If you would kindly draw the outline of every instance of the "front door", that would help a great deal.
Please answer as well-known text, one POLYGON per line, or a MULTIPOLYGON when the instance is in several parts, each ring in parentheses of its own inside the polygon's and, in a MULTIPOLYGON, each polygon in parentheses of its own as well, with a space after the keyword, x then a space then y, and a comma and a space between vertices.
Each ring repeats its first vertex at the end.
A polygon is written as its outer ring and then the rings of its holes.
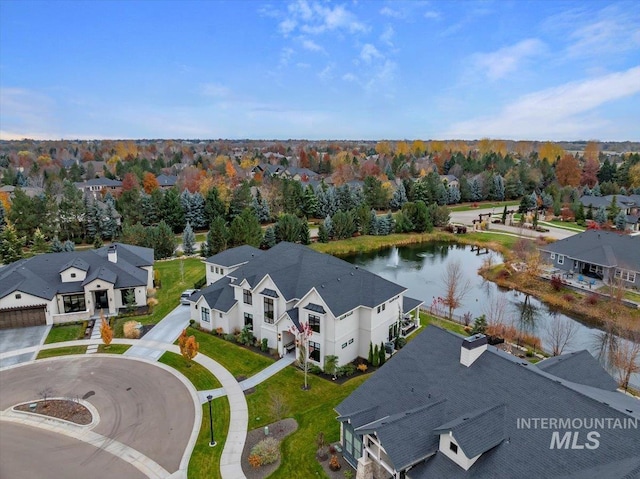
POLYGON ((96 291, 94 292, 94 296, 95 306, 96 310, 103 309, 109 310, 109 305, 107 292, 106 290, 102 290, 100 291, 96 291))

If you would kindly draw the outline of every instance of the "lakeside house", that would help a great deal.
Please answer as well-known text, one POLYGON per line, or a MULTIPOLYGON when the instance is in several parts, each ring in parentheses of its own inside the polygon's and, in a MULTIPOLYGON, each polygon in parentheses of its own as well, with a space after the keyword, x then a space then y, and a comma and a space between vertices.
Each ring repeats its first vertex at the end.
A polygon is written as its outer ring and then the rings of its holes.
POLYGON ((579 201, 586 208, 592 208, 592 214, 602 206, 609 211, 614 200, 618 207, 625 215, 625 229, 632 231, 638 231, 640 227, 640 195, 611 195, 601 196, 583 195, 579 201))
POLYGON ((98 198, 103 192, 110 192, 115 198, 122 192, 122 182, 118 180, 114 180, 103 177, 98 178, 95 178, 82 182, 75 183, 76 187, 82 191, 84 195, 92 195, 94 198, 98 198))
POLYGON ((106 315, 115 315, 122 309, 129 307, 145 307, 147 302, 147 289, 153 287, 153 272, 154 260, 153 249, 117 243, 94 250, 42 254, 18 261, 0 268, 0 329, 27 326, 83 321, 99 315, 102 309, 106 315))
POLYGON ((484 334, 466 338, 430 325, 336 407, 341 430, 340 441, 345 459, 357 469, 357 478, 453 479, 462 478, 486 479, 534 477, 540 479, 620 479, 640 476, 640 401, 616 390, 616 383, 586 351, 551 358, 534 365, 488 345, 484 334))
POLYGON ((370 342, 377 345, 393 341, 399 336, 407 336, 419 326, 418 309, 422 302, 405 296, 406 288, 330 255, 319 253, 303 245, 283 242, 268 250, 262 251, 246 245, 224 251, 205 260, 207 286, 191 297, 191 318, 206 330, 220 330, 231 335, 248 326, 258 340, 266 339, 269 347, 276 350, 281 356, 296 348, 294 331, 301 329, 301 323, 308 323, 313 331, 309 344, 309 360, 323 368, 325 355, 337 355, 339 366, 348 363, 359 357, 367 358, 370 342))
POLYGON ((539 247, 544 261, 565 272, 580 276, 594 278, 602 280, 606 283, 619 280, 624 288, 631 289, 640 289, 640 236, 623 235, 618 233, 598 230, 587 230, 579 234, 539 247))

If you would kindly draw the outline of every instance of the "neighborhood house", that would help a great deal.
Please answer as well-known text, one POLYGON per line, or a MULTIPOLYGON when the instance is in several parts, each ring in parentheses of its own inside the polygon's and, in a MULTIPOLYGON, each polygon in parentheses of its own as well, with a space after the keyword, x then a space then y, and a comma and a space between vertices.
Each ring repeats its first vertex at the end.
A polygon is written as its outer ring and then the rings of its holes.
POLYGON ((86 320, 99 315, 101 310, 107 315, 116 315, 122 308, 147 306, 147 289, 153 287, 153 272, 154 258, 152 249, 118 243, 94 250, 54 253, 39 255, 10 264, 0 269, 0 329, 27 326, 72 322, 86 320))
POLYGON ((456 479, 534 478, 543 479, 619 479, 637 477, 640 472, 640 407, 638 400, 616 390, 616 383, 586 350, 548 359, 534 365, 488 345, 486 336, 480 334, 466 338, 430 325, 340 404, 336 408, 341 428, 341 444, 345 458, 358 470, 357 478, 456 479))
POLYGON ((423 302, 403 296, 407 289, 333 256, 316 252, 305 246, 283 242, 266 251, 262 251, 250 246, 242 246, 224 251, 205 260, 208 286, 191 297, 191 317, 204 329, 235 333, 248 326, 258 340, 267 340, 268 346, 283 355, 296 348, 296 334, 301 328, 301 323, 308 323, 312 331, 308 346, 309 360, 323 368, 325 355, 336 355, 340 366, 361 357, 367 357, 370 343, 377 344, 392 342, 399 336, 407 336, 419 326, 418 309, 423 302))
POLYGON ((547 245, 540 247, 544 260, 560 270, 579 276, 598 279, 608 283, 618 280, 625 289, 640 289, 640 236, 621 235, 617 233, 597 230, 587 230, 587 231, 547 245))

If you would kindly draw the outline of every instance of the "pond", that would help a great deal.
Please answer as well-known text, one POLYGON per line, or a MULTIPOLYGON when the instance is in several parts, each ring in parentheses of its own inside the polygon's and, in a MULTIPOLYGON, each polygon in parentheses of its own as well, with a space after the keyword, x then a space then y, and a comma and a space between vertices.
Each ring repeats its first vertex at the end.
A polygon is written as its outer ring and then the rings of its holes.
MULTIPOLYGON (((571 342, 564 348, 563 353, 586 349, 597 357, 599 339, 604 335, 602 331, 577 318, 550 310, 546 305, 534 298, 514 290, 506 290, 489 281, 484 280, 477 272, 485 261, 492 261, 494 265, 502 262, 502 255, 483 248, 479 250, 470 246, 448 243, 430 242, 343 257, 341 258, 359 266, 407 288, 407 296, 422 300, 426 308, 430 307, 434 299, 445 295, 445 287, 443 279, 447 266, 451 262, 459 261, 462 267, 463 281, 469 283, 468 293, 463 297, 461 306, 454 311, 459 318, 466 314, 474 319, 484 313, 488 318, 501 317, 504 322, 512 324, 521 330, 539 337, 545 351, 549 351, 553 333, 550 332, 553 321, 568 322, 573 325, 575 332, 571 342)), ((632 380, 634 387, 640 385, 640 375, 635 375, 632 380)))

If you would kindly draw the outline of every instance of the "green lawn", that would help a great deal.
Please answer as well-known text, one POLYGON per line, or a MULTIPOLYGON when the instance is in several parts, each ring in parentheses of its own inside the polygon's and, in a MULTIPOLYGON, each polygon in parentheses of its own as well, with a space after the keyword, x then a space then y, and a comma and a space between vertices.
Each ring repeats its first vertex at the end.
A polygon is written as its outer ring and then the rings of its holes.
POLYGON ((84 338, 84 331, 83 331, 82 323, 80 324, 56 325, 52 327, 45 341, 46 344, 82 339, 84 338))
POLYGON ((184 375, 194 386, 198 390, 203 390, 214 389, 222 387, 216 377, 205 368, 196 362, 191 362, 190 366, 188 365, 186 360, 181 355, 170 352, 165 352, 159 359, 158 361, 175 369, 184 375))
POLYGON ((360 376, 340 385, 309 374, 310 390, 304 392, 301 388, 304 382, 302 371, 289 367, 257 386, 255 392, 247 396, 249 411, 249 429, 260 428, 276 420, 271 410, 271 395, 275 392, 280 393, 288 411, 281 418, 294 417, 298 423, 298 430, 286 439, 281 446, 282 461, 280 467, 269 478, 326 477, 321 466, 315 459, 316 448, 315 440, 319 432, 323 432, 328 443, 339 441, 339 425, 335 418, 337 414, 333 408, 337 405, 367 379, 369 375, 360 376))
MULTIPOLYGON (((455 322, 442 319, 438 318, 434 316, 424 312, 420 312, 420 322, 422 326, 426 326, 430 324, 434 325, 447 330, 460 334, 464 336, 469 336, 464 330, 463 326, 455 322)), ((415 334, 409 338, 413 338, 417 335, 415 334)))
POLYGON ((248 350, 234 343, 225 340, 211 334, 202 332, 192 328, 189 328, 189 335, 194 334, 200 347, 199 352, 213 359, 219 363, 229 371, 236 377, 241 375, 248 377, 255 374, 273 363, 275 360, 266 357, 248 350))
POLYGON ((132 346, 123 344, 112 344, 108 347, 101 343, 98 347, 98 353, 118 354, 122 354, 128 350, 132 346))
POLYGON ((202 409, 203 415, 200 430, 197 441, 191 456, 188 468, 188 479, 217 479, 221 477, 220 472, 220 459, 228 432, 230 417, 230 410, 228 400, 225 396, 212 400, 212 412, 214 427, 214 438, 217 444, 213 447, 209 447, 210 437, 210 431, 209 408, 208 403, 204 404, 202 409))
POLYGON ((156 290, 156 298, 159 302, 153 309, 153 313, 143 316, 123 317, 116 320, 114 327, 114 335, 119 338, 123 336, 123 327, 124 323, 130 320, 138 321, 143 324, 154 324, 158 322, 179 304, 180 295, 184 290, 193 288, 195 282, 204 276, 205 270, 200 258, 181 258, 164 261, 156 261, 154 265, 154 270, 157 271, 161 282, 161 287, 156 290))
POLYGON ((486 232, 481 233, 475 232, 460 235, 460 242, 468 242, 464 240, 469 240, 472 242, 480 244, 496 243, 510 250, 520 238, 516 236, 505 234, 486 232))
MULTIPOLYGON (((461 211, 467 211, 479 209, 496 208, 500 208, 504 209, 505 205, 509 207, 513 206, 517 206, 521 203, 517 199, 512 201, 505 201, 501 202, 497 201, 491 202, 492 201, 484 202, 477 202, 477 207, 473 207, 473 203, 468 203, 455 206, 449 207, 450 211, 458 212, 461 211)), ((497 214, 502 212, 495 211, 496 215, 497 214)))
POLYGON ((39 352, 36 359, 42 359, 51 357, 68 355, 79 354, 85 354, 88 346, 70 346, 68 347, 58 348, 43 350, 39 352))
POLYGON ((574 222, 567 222, 555 220, 549 221, 539 221, 540 226, 551 226, 557 228, 571 231, 582 232, 586 230, 586 227, 580 226, 574 222))

